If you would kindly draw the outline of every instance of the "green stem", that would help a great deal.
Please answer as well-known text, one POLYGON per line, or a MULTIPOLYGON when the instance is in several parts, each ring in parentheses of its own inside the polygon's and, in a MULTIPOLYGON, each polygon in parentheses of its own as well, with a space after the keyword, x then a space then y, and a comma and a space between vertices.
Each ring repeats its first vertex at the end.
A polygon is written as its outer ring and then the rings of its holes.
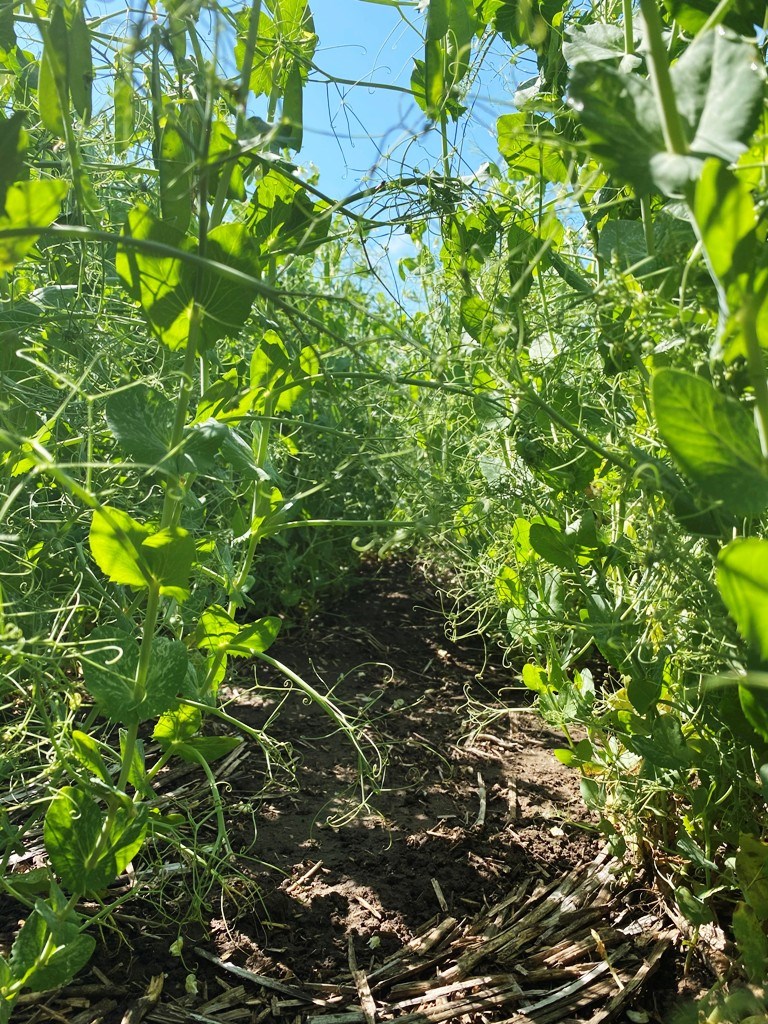
POLYGON ((634 53, 634 42, 633 19, 632 0, 622 0, 625 53, 630 54, 634 53))
POLYGON ((758 427, 763 456, 768 460, 768 385, 764 355, 757 332, 756 325, 757 308, 754 294, 749 294, 744 297, 739 316, 746 345, 748 371, 755 394, 758 427))
MULTIPOLYGON (((199 303, 194 302, 190 316, 190 326, 179 392, 177 399, 169 450, 174 451, 182 442, 193 386, 196 361, 203 311, 199 303)), ((176 487, 169 484, 166 488, 161 519, 161 528, 166 528, 174 524, 180 508, 182 498, 180 486, 176 487)))
POLYGON ((644 232, 647 251, 649 257, 654 256, 656 251, 654 229, 651 212, 650 197, 647 195, 643 195, 640 200, 642 221, 644 232))
POLYGON ((647 55, 651 80, 661 117, 663 134, 667 151, 679 155, 685 155, 688 151, 688 144, 676 102, 668 64, 666 49, 663 41, 662 24, 656 0, 640 0, 640 6, 645 28, 647 55))
POLYGON ((237 96, 238 118, 238 127, 244 129, 246 119, 248 94, 250 90, 250 82, 258 37, 262 0, 252 0, 251 10, 239 85, 237 96))

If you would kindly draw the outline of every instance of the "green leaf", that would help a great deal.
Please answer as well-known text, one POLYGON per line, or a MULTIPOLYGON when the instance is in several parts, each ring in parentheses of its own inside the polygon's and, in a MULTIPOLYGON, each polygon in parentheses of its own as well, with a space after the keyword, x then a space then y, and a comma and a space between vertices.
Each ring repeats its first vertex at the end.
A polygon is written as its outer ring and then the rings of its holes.
POLYGON ((476 295, 462 297, 460 311, 461 326, 471 337, 483 344, 491 344, 494 339, 494 328, 497 322, 496 314, 493 307, 490 303, 476 295))
POLYGON ((542 178, 549 182, 566 182, 568 178, 568 168, 548 121, 537 115, 520 113, 502 115, 497 122, 497 137, 499 150, 509 165, 509 176, 514 179, 542 178))
POLYGON ((196 633, 197 647, 211 652, 225 650, 232 638, 237 634, 239 627, 232 617, 219 605, 213 605, 203 611, 198 623, 196 633))
POLYGON ((69 188, 65 180, 36 180, 17 183, 7 188, 5 200, 5 213, 0 218, 0 232, 21 228, 40 228, 39 232, 32 235, 0 237, 0 273, 4 273, 13 268, 34 246, 41 232, 52 223, 59 214, 61 203, 69 188))
POLYGON ((651 708, 655 707, 661 695, 662 689, 662 684, 660 680, 654 678, 650 671, 641 670, 632 675, 627 685, 627 696, 632 706, 640 716, 646 715, 651 708))
POLYGON ((103 625, 91 631, 87 653, 83 657, 83 675, 86 688, 99 706, 101 712, 110 720, 130 724, 138 721, 137 706, 138 701, 135 692, 135 680, 139 659, 139 649, 137 643, 130 635, 103 625))
POLYGON ((714 915, 706 903, 692 893, 687 887, 682 886, 675 889, 675 900, 684 917, 693 925, 699 926, 714 920, 714 915))
POLYGON ((726 607, 736 623, 742 637, 759 653, 761 660, 768 660, 768 540, 753 538, 740 538, 732 541, 719 553, 717 564, 717 584, 726 607))
POLYGON ((743 36, 754 36, 756 28, 762 28, 765 15, 764 0, 733 0, 729 5, 724 5, 716 0, 664 0, 664 4, 673 19, 678 22, 682 30, 694 37, 718 9, 722 23, 743 36))
POLYGON ((758 515, 768 506, 768 470, 762 455, 757 429, 752 419, 739 402, 721 394, 705 379, 679 370, 663 369, 654 374, 651 389, 654 413, 660 434, 681 469, 715 501, 719 501, 726 511, 739 515, 758 515))
MULTIPOLYGON (((148 250, 127 247, 119 249, 116 260, 116 269, 132 298, 139 303, 149 325, 163 343, 173 350, 185 347, 189 336, 189 318, 192 296, 187 290, 184 264, 176 257, 148 250)), ((173 227, 157 220, 146 207, 139 205, 130 211, 123 230, 124 235, 140 241, 152 242, 180 250, 185 244, 185 236, 173 227)))
POLYGON ((690 183, 698 181, 705 158, 713 156, 729 163, 737 159, 758 123, 763 103, 764 72, 762 62, 753 45, 722 29, 698 36, 669 70, 690 153, 682 155, 667 152, 655 97, 650 81, 637 74, 626 74, 601 62, 581 62, 574 68, 569 84, 569 99, 580 120, 591 153, 622 180, 630 183, 642 195, 656 188, 671 196, 683 195, 690 183))
POLYGON ((161 637, 154 637, 152 645, 152 657, 147 681, 146 692, 138 709, 141 720, 155 717, 177 706, 179 695, 185 692, 189 656, 186 646, 182 641, 161 637))
MULTIPOLYGON (((563 57, 570 66, 574 67, 580 63, 591 63, 605 61, 619 66, 627 63, 626 58, 625 38, 623 26, 598 22, 590 24, 573 23, 567 26, 562 48, 563 57)), ((631 65, 636 67, 639 59, 630 54, 631 65)))
POLYGON ((33 992, 40 992, 66 984, 82 969, 92 956, 96 943, 93 937, 80 934, 76 923, 73 931, 63 930, 60 923, 41 900, 37 900, 34 909, 27 918, 11 949, 10 966, 14 976, 19 979, 27 975, 24 987, 33 992), (48 926, 51 919, 55 932, 48 926))
POLYGON ((169 452, 174 416, 174 405, 158 391, 140 383, 127 389, 116 392, 106 402, 106 419, 110 430, 121 448, 138 462, 150 466, 159 466, 165 459, 169 452))
POLYGON ((273 644, 279 633, 283 622, 279 617, 270 616, 260 618, 242 628, 232 637, 227 646, 228 653, 245 656, 252 654, 265 652, 273 644))
POLYGON ((705 162, 695 191, 694 213, 710 266, 718 279, 727 283, 738 276, 752 272, 757 241, 755 229, 757 221, 751 190, 732 173, 721 160, 712 159, 705 162))
POLYGON ((189 532, 181 527, 167 527, 145 538, 141 545, 141 553, 154 581, 160 584, 160 593, 174 598, 178 601, 183 601, 189 596, 188 583, 196 553, 194 541, 189 532))
POLYGON ((91 645, 83 659, 84 682, 88 691, 97 702, 103 714, 111 720, 130 725, 155 717, 178 705, 178 695, 184 692, 188 661, 187 649, 182 642, 163 637, 153 638, 151 661, 145 691, 140 693, 135 682, 139 659, 139 646, 131 636, 104 625, 93 630, 90 637, 91 645))
POLYGON ((448 31, 449 23, 449 0, 431 0, 427 8, 426 27, 426 39, 430 41, 442 39, 448 31))
POLYGON ((153 737, 160 745, 163 750, 191 739, 200 729, 202 722, 202 715, 199 709, 185 705, 180 705, 177 709, 164 713, 159 719, 153 731, 153 737))
POLYGON ((90 770, 91 774, 111 786, 112 778, 103 759, 99 746, 93 738, 79 730, 73 730, 72 737, 73 750, 77 758, 86 768, 90 770))
POLYGON ((311 252, 326 239, 329 226, 329 217, 324 214, 324 208, 310 199, 303 184, 275 171, 270 170, 258 181, 249 213, 248 226, 256 246, 263 259, 272 254, 284 255, 291 251, 304 254, 311 252))
POLYGON ((598 246, 598 254, 607 264, 615 261, 620 271, 626 271, 648 259, 648 254, 644 228, 640 221, 620 220, 608 220, 600 232, 598 246))
POLYGON ((749 981, 756 986, 762 984, 766 976, 768 965, 768 942, 761 923, 752 907, 740 901, 733 914, 732 923, 733 931, 738 947, 740 956, 745 968, 749 981))
POLYGON ((129 800, 122 802, 106 816, 97 802, 87 791, 74 787, 64 787, 53 797, 45 817, 44 830, 45 846, 53 869, 61 878, 63 886, 73 893, 97 892, 107 887, 124 869, 143 845, 147 825, 145 809, 129 800))
POLYGON ((691 750, 687 747, 679 720, 670 715, 662 715, 654 722, 650 738, 637 735, 631 737, 631 747, 645 759, 648 764, 661 769, 679 769, 687 767, 691 760, 691 750))
POLYGON ((565 536, 559 526, 554 526, 546 523, 532 522, 529 537, 531 546, 535 552, 551 564, 566 570, 574 570, 576 566, 576 561, 573 550, 573 539, 565 536))
POLYGON ((98 566, 112 582, 142 589, 149 585, 151 577, 142 549, 144 542, 152 533, 151 529, 139 523, 126 513, 114 507, 106 505, 94 512, 89 535, 89 541, 91 552, 98 566))
POLYGON ((735 860, 736 877, 743 892, 745 900, 762 923, 768 921, 768 845, 748 834, 741 834, 739 848, 735 860))
MULTIPOLYGON (((209 347, 222 337, 235 334, 243 325, 249 316, 257 293, 257 289, 244 282, 231 280, 223 277, 214 269, 206 269, 198 279, 195 271, 187 267, 185 273, 187 288, 203 306, 202 337, 202 347, 209 347)), ((206 257, 211 260, 255 278, 260 275, 260 265, 259 252, 249 232, 244 225, 237 223, 228 223, 217 226, 208 233, 206 247, 206 257)))
POLYGON ((196 635, 198 647, 211 652, 225 651, 237 656, 247 656, 251 654, 265 652, 275 640, 282 625, 282 620, 276 617, 265 617, 258 619, 241 628, 221 606, 213 605, 204 611, 200 618, 196 635))

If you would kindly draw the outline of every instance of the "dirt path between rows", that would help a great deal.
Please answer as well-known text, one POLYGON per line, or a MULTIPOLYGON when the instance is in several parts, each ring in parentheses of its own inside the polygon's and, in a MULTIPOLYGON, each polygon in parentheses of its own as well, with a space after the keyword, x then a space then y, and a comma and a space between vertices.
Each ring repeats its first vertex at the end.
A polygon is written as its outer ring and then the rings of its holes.
MULTIPOLYGON (((349 718, 367 722, 358 735, 372 761, 379 750, 385 767, 362 804, 356 751, 317 704, 288 689, 273 669, 242 664, 225 693, 229 713, 293 749, 294 771, 281 768, 278 745, 270 779, 261 747, 250 740, 217 768, 233 853, 222 859, 218 881, 195 873, 194 859, 164 866, 166 881, 143 899, 128 901, 115 916, 121 932, 105 927, 95 962, 64 992, 27 998, 18 1020, 116 1024, 148 1021, 250 1024, 263 1021, 368 1024, 389 1019, 436 1021, 662 1021, 679 993, 698 986, 682 980, 678 941, 639 878, 628 883, 601 854, 600 836, 580 801, 578 778, 558 763, 551 751, 562 743, 526 706, 514 673, 476 638, 451 643, 433 588, 406 562, 367 565, 347 597, 279 640, 270 653, 332 699, 349 718)), ((168 809, 192 809, 201 847, 213 842, 215 821, 203 776, 192 769, 163 779, 168 809)))

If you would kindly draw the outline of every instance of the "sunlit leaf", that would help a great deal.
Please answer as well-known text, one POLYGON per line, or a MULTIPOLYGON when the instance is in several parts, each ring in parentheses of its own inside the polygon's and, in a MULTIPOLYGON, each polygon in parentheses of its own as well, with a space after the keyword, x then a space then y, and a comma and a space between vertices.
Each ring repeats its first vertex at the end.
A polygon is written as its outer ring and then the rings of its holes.
POLYGON ((768 466, 762 455, 757 429, 751 417, 739 402, 719 392, 704 378, 678 370, 664 369, 655 374, 652 383, 653 408, 660 435, 683 472, 705 490, 712 500, 720 502, 725 509, 739 515, 760 514, 768 505, 768 466))

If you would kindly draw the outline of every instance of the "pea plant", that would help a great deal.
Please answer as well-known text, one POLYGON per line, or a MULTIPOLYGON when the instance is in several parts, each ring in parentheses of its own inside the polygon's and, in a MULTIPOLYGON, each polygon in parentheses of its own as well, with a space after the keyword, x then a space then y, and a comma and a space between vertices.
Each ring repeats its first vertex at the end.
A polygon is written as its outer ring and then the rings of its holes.
POLYGON ((713 919, 732 926, 753 991, 730 1008, 738 1020, 762 1007, 766 962, 766 768, 765 640, 766 382, 765 355, 765 10, 762 4, 614 3, 584 4, 432 1, 425 14, 425 57, 414 66, 413 93, 444 139, 443 174, 452 184, 411 232, 420 254, 403 269, 452 299, 433 327, 435 356, 428 377, 449 387, 437 405, 426 388, 419 399, 419 442, 432 484, 428 499, 443 509, 441 540, 453 553, 458 576, 453 592, 466 614, 524 661, 520 682, 535 693, 540 712, 567 737, 558 757, 582 773, 582 793, 615 851, 650 864, 664 895, 695 936, 713 919), (450 125, 469 115, 473 61, 502 40, 534 72, 514 93, 515 112, 500 114, 495 137, 502 163, 489 162, 473 176, 451 177, 450 125))
POLYGON ((128 17, 90 18, 82 0, 0 4, 1 89, 0 244, 3 397, 0 415, 3 544, 0 601, 4 667, 3 709, 9 743, 9 778, 29 780, 20 802, 27 815, 2 811, 4 846, 0 884, 27 912, 8 959, 0 959, 0 1021, 8 1020, 20 993, 63 985, 88 962, 96 942, 87 927, 110 913, 109 888, 150 840, 211 866, 229 850, 224 815, 211 764, 241 744, 243 737, 205 732, 206 722, 226 722, 273 754, 263 734, 232 719, 217 697, 231 658, 260 659, 322 706, 357 749, 363 774, 372 771, 357 731, 332 701, 266 653, 280 630, 281 618, 260 612, 258 553, 263 542, 313 518, 297 511, 305 494, 287 492, 276 463, 280 451, 299 457, 282 425, 290 415, 311 414, 311 388, 322 379, 320 338, 334 335, 315 319, 310 304, 292 300, 285 276, 307 262, 329 234, 333 209, 311 194, 287 156, 302 144, 302 92, 317 40, 306 0, 256 1, 242 11, 198 4, 155 6, 128 17), (214 841, 201 852, 188 846, 178 816, 164 809, 155 785, 167 765, 177 759, 195 764, 209 781, 217 825, 214 841), (14 871, 23 842, 41 821, 47 867, 14 871), (263 103, 264 119, 249 114, 253 100, 263 103), (96 911, 79 910, 85 896, 96 911))

